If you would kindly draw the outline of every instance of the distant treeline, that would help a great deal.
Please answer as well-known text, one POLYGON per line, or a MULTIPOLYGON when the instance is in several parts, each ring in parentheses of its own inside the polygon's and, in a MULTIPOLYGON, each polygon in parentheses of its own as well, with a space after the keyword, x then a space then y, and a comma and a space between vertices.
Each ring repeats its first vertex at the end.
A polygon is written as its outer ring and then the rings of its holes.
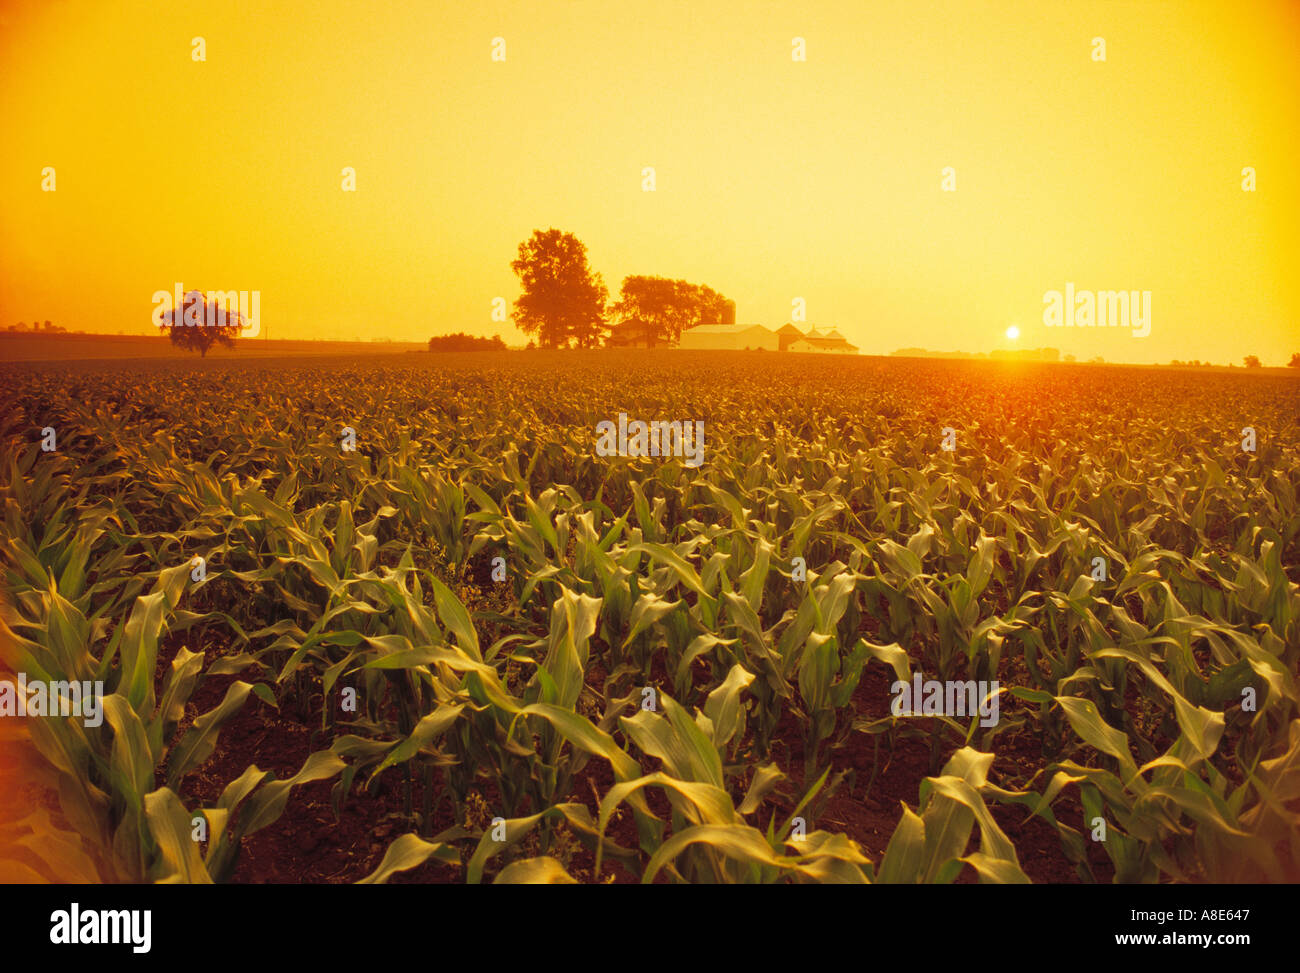
POLYGON ((503 351, 507 349, 505 344, 498 334, 489 339, 474 336, 461 332, 452 334, 430 337, 428 344, 428 351, 434 352, 489 351, 503 351))
POLYGON ((35 321, 29 329, 25 322, 20 322, 16 325, 12 325, 5 329, 7 333, 34 333, 39 334, 68 333, 67 329, 61 326, 53 325, 49 320, 45 320, 43 326, 40 321, 35 321))

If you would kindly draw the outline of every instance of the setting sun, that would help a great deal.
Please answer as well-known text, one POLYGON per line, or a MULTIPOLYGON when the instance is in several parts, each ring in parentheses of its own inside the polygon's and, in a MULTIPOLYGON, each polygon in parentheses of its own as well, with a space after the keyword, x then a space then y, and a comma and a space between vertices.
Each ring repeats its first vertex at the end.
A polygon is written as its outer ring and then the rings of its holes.
POLYGON ((1013 325, 1006 329, 1005 336, 1010 340, 1015 341, 1020 335, 1020 331, 1018 327, 1013 325))

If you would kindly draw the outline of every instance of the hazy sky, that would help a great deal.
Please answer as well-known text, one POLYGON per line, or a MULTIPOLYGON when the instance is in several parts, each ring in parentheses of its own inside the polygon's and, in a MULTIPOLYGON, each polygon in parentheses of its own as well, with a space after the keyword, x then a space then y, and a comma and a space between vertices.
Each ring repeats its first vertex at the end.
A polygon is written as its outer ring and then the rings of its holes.
POLYGON ((1020 327, 1019 345, 1125 361, 1234 360, 1251 352, 1276 365, 1300 349, 1300 3, 1076 2, 611 3, 553 0, 512 3, 0 3, 0 269, 0 326, 46 318, 73 329, 148 333, 154 291, 185 287, 260 290, 262 327, 272 337, 412 339, 460 329, 522 341, 512 326, 491 321, 492 298, 519 295, 509 264, 531 230, 553 226, 576 233, 613 294, 626 274, 657 274, 708 284, 738 302, 738 320, 780 326, 802 296, 810 323, 835 326, 869 354, 910 346, 973 350, 1007 347, 1006 327, 1020 327), (1069 282, 1078 289, 1151 291, 1151 332, 1045 327, 1043 295, 1069 282), (343 167, 356 168, 356 193, 341 190, 343 167), (43 167, 55 167, 56 192, 42 192, 43 167), (943 167, 955 168, 956 192, 941 191, 943 167), (1242 191, 1244 166, 1256 168, 1257 191, 1242 191), (792 38, 806 39, 806 62, 792 60, 792 38), (656 191, 642 191, 645 166, 656 168, 656 191), (205 39, 206 62, 191 60, 195 36, 205 39), (505 38, 505 62, 492 61, 493 38, 505 38), (1105 38, 1105 62, 1094 61, 1093 37, 1105 38))

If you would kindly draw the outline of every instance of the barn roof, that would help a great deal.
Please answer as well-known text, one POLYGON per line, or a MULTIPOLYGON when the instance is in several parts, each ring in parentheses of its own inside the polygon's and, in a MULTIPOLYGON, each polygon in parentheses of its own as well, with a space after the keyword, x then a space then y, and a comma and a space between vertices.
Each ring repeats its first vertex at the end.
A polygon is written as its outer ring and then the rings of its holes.
POLYGON ((719 324, 700 325, 690 329, 686 333, 699 334, 734 334, 752 330, 757 328, 767 332, 771 330, 761 325, 753 324, 733 324, 729 325, 719 324))

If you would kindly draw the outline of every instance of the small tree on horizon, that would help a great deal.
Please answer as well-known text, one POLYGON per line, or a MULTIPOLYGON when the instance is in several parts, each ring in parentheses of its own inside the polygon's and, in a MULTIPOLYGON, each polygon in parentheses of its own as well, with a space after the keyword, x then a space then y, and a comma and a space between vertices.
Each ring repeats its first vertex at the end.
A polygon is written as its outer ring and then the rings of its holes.
POLYGON ((226 347, 234 347, 243 325, 242 318, 237 309, 229 309, 217 304, 208 304, 203 294, 196 290, 185 293, 181 308, 175 308, 163 314, 161 329, 166 332, 173 345, 186 350, 198 351, 203 358, 212 346, 218 343, 226 347))
POLYGON ((1258 368, 1263 366, 1258 356, 1252 355, 1244 356, 1244 363, 1247 368, 1258 368))
POLYGON ((1288 363, 1288 367, 1296 368, 1300 368, 1300 352, 1295 352, 1288 363))

